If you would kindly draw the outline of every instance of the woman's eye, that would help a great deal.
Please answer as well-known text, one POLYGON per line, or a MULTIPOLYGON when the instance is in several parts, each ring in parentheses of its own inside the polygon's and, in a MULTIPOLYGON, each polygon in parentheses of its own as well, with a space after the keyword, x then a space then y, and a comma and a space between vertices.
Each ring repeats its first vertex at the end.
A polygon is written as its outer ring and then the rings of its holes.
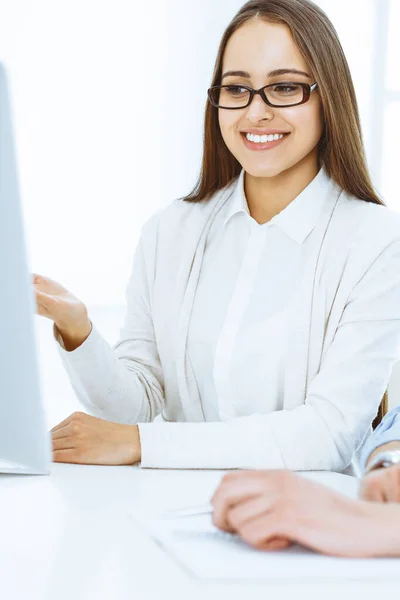
POLYGON ((242 94, 247 93, 247 89, 240 86, 227 86, 225 89, 229 94, 237 96, 238 95, 242 94))
POLYGON ((296 93, 300 88, 300 86, 286 85, 278 85, 274 87, 274 92, 285 94, 287 94, 296 93))

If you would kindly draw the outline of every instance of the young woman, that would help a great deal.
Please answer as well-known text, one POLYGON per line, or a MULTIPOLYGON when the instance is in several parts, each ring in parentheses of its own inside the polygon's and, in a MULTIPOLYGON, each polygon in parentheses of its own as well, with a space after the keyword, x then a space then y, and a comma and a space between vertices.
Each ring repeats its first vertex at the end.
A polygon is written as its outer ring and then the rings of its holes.
POLYGON ((54 461, 108 464, 131 464, 141 461, 141 466, 173 468, 287 468, 297 470, 345 470, 369 430, 400 349, 400 216, 386 208, 372 188, 365 160, 356 98, 347 63, 333 26, 321 9, 307 0, 259 0, 246 3, 227 28, 220 45, 206 109, 203 165, 196 190, 155 214, 143 227, 126 293, 127 313, 118 343, 111 349, 89 318, 86 307, 59 284, 42 276, 34 278, 39 313, 52 319, 58 347, 76 394, 91 414, 75 413, 53 429, 54 461))

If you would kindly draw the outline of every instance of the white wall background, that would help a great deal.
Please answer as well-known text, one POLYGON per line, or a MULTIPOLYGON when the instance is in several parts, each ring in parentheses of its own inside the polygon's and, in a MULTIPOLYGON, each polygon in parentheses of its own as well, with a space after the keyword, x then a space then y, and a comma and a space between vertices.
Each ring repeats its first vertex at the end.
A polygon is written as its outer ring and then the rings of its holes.
POLYGON ((11 79, 22 193, 32 270, 55 278, 71 289, 87 303, 121 303, 140 226, 160 203, 161 139, 165 136, 163 126, 166 120, 162 99, 164 85, 166 53, 166 2, 153 0, 154 11, 150 14, 144 4, 125 0, 102 1, 96 0, 0 0, 0 57, 8 65, 11 79))
MULTIPOLYGON (((31 270, 47 275, 63 283, 88 305, 122 305, 134 250, 142 224, 157 208, 188 192, 197 180, 201 156, 204 106, 217 49, 223 30, 244 0, 204 0, 197 2, 182 0, 152 0, 151 4, 127 0, 0 0, 0 58, 8 65, 12 86, 15 128, 31 270)), ((318 4, 327 12, 337 29, 352 72, 358 97, 369 164, 376 184, 391 206, 400 207, 395 183, 400 98, 385 95, 384 85, 375 85, 377 74, 383 72, 387 87, 400 91, 400 72, 396 63, 399 52, 400 0, 319 0, 318 4), (385 48, 376 42, 376 30, 391 4, 388 69, 385 64, 385 48), (384 157, 382 173, 379 167, 377 157, 384 157), (384 121, 386 129, 382 130, 379 117, 384 121)))
MULTIPOLYGON (((199 173, 202 145, 203 114, 218 44, 225 27, 245 0, 153 0, 147 4, 133 0, 0 0, 0 59, 6 62, 10 73, 21 187, 31 270, 52 277, 67 286, 87 304, 92 318, 110 344, 116 341, 123 316, 125 289, 141 225, 155 210, 191 190, 199 173)), ((397 63, 400 52, 400 0, 317 0, 337 29, 352 72, 358 98, 368 162, 376 186, 392 208, 400 209, 400 199, 397 189, 397 149, 400 132, 400 70, 397 63)), ((54 346, 50 321, 37 317, 41 375, 49 428, 80 408, 54 346)), ((392 405, 400 398, 400 363, 396 364, 388 391, 392 405)))

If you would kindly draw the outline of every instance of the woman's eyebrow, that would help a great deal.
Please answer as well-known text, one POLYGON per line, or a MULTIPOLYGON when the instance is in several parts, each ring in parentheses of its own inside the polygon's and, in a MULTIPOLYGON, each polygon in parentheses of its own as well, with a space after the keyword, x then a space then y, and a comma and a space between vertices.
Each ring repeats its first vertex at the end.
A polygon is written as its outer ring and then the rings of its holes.
MULTIPOLYGON (((274 77, 287 74, 292 74, 301 75, 311 79, 311 77, 309 74, 301 70, 293 69, 281 68, 283 69, 278 69, 271 71, 266 75, 269 77, 274 77)), ((231 70, 226 72, 222 75, 221 80, 228 76, 236 76, 250 79, 249 78, 251 77, 249 73, 245 71, 239 70, 231 70)))

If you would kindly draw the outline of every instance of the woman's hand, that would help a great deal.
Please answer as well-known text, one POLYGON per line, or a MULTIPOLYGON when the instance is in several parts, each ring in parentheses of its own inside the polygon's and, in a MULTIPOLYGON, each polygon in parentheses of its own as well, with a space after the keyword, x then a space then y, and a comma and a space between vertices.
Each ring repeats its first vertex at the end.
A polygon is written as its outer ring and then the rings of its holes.
POLYGON ((114 423, 80 412, 75 412, 51 430, 53 446, 53 462, 59 462, 81 464, 112 465, 131 465, 141 460, 141 450, 138 426, 114 423))
POLYGON ((36 310, 37 314, 48 318, 55 322, 58 328, 77 328, 87 323, 88 317, 86 306, 75 296, 59 283, 47 277, 33 273, 32 274, 36 300, 36 310))
POLYGON ((64 346, 67 351, 73 351, 78 347, 87 339, 91 332, 92 328, 92 324, 89 319, 86 306, 76 297, 59 283, 49 278, 33 273, 33 282, 35 290, 36 304, 36 310, 37 314, 51 319, 55 324, 63 340, 64 346))
POLYGON ((274 550, 296 542, 316 551, 329 555, 353 557, 391 556, 400 555, 400 507, 371 503, 350 499, 320 484, 288 471, 276 470, 272 471, 242 471, 226 475, 211 500, 214 507, 213 523, 222 530, 238 533, 247 543, 256 548, 264 550, 274 550))

